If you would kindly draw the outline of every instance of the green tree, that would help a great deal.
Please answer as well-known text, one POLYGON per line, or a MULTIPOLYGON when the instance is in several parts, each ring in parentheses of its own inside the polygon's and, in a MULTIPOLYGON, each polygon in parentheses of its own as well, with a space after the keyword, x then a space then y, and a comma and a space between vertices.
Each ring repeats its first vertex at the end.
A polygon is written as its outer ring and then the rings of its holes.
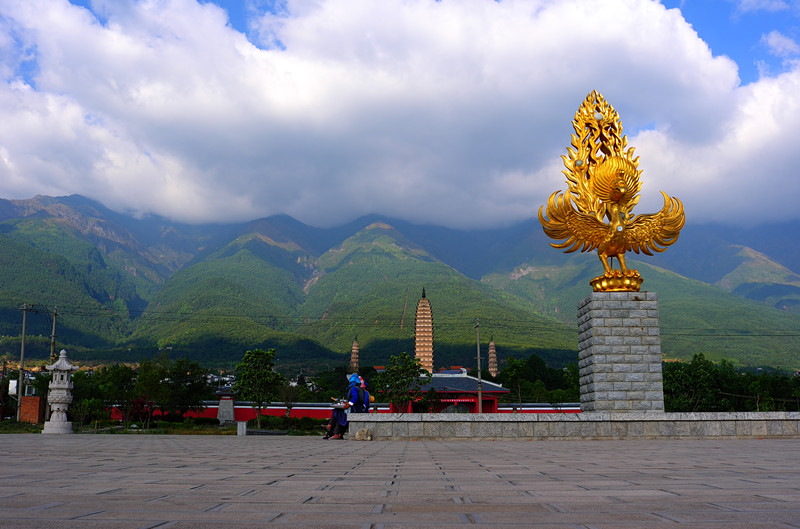
POLYGON ((564 397, 555 401, 559 403, 568 402, 580 402, 580 380, 579 367, 577 363, 573 363, 568 365, 561 371, 563 372, 564 388, 564 397))
POLYGON ((177 359, 174 363, 169 364, 164 381, 167 387, 166 392, 168 396, 167 409, 174 412, 184 415, 187 411, 202 408, 202 401, 209 396, 211 389, 208 382, 208 370, 196 362, 192 361, 187 357, 177 359))
POLYGON ((256 349, 246 352, 242 360, 236 367, 236 380, 233 388, 238 392, 240 397, 251 402, 252 407, 257 410, 257 428, 261 428, 261 414, 265 404, 273 401, 283 380, 283 376, 274 371, 275 348, 267 351, 256 349))
POLYGON ((409 403, 422 399, 425 393, 421 388, 430 381, 430 374, 423 368, 418 360, 404 352, 397 355, 391 355, 389 363, 385 370, 377 375, 373 388, 382 394, 387 401, 396 409, 403 411, 408 409, 409 403))
MULTIPOLYGON (((109 410, 113 407, 117 407, 122 414, 125 422, 130 422, 131 401, 134 397, 135 376, 136 376, 135 370, 131 367, 123 364, 114 364, 114 365, 102 367, 94 373, 94 379, 98 395, 94 396, 101 399, 107 404, 109 410)), ((73 384, 76 382, 73 377, 73 384)))
POLYGON ((503 385, 511 390, 512 394, 517 397, 516 401, 521 404, 523 400, 523 383, 525 380, 523 376, 524 361, 515 359, 514 357, 508 357, 505 368, 499 373, 497 378, 503 385))
POLYGON ((553 404, 578 401, 580 397, 580 391, 579 372, 577 364, 568 364, 564 369, 556 369, 548 367, 543 359, 537 355, 532 355, 524 360, 518 360, 510 356, 506 362, 506 367, 497 375, 497 380, 512 392, 503 400, 521 403, 526 402, 545 402, 553 404))
POLYGON ((167 355, 162 355, 160 358, 153 360, 146 359, 141 361, 137 373, 137 378, 134 390, 135 395, 144 400, 150 411, 147 418, 147 426, 152 418, 152 410, 155 408, 161 409, 162 413, 166 411, 168 404, 169 398, 167 385, 161 382, 167 377, 165 364, 169 365, 169 359, 167 355))
POLYGON ((665 410, 669 412, 713 411, 719 403, 718 370, 713 362, 705 358, 703 354, 696 354, 689 363, 679 362, 669 362, 664 365, 663 379, 665 410))
POLYGON ((342 397, 346 392, 348 385, 348 371, 346 366, 338 366, 326 371, 316 374, 313 378, 312 382, 316 396, 315 402, 329 402, 333 399, 342 397))
POLYGON ((72 404, 68 411, 70 418, 79 425, 87 424, 90 420, 95 422, 95 432, 97 429, 99 420, 108 418, 108 411, 105 404, 101 399, 95 398, 84 398, 72 404))
POLYGON ((298 401, 303 391, 303 387, 298 384, 292 384, 289 380, 285 380, 279 385, 277 393, 280 399, 284 404, 286 408, 285 416, 288 417, 291 415, 291 410, 294 405, 294 403, 298 401))

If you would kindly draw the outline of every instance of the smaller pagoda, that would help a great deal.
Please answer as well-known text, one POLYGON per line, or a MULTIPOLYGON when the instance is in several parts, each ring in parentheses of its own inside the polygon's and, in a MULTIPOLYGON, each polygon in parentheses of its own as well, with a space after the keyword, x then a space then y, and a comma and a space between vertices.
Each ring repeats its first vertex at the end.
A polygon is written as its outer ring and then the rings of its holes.
POLYGON ((499 373, 497 357, 496 346, 493 337, 489 343, 488 356, 488 368, 489 372, 492 377, 496 377, 499 373))
POLYGON ((357 373, 359 370, 359 344, 356 336, 352 345, 351 353, 350 368, 350 373, 357 373))
POLYGON ((48 400, 51 411, 50 419, 44 423, 43 434, 73 434, 72 425, 67 416, 67 411, 73 399, 71 392, 73 385, 71 377, 72 372, 80 368, 69 363, 66 350, 61 350, 58 360, 53 365, 47 365, 46 369, 52 373, 52 379, 49 385, 48 400))

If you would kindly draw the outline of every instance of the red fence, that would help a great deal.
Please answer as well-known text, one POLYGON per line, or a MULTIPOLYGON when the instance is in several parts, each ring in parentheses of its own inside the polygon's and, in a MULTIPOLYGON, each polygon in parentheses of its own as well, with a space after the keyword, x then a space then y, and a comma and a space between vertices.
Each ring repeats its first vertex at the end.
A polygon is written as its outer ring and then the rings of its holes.
MULTIPOLYGON (((513 405, 501 403, 498 407, 497 413, 581 413, 579 404, 570 403, 558 405, 525 403, 513 405)), ((320 419, 328 419, 331 415, 331 408, 329 404, 323 403, 298 403, 291 408, 290 417, 308 417, 320 419)), ((193 410, 186 413, 184 417, 203 418, 217 418, 219 401, 206 401, 203 408, 199 410, 193 410)), ((256 418, 256 410, 247 402, 237 401, 234 406, 235 421, 247 421, 256 418)), ((277 416, 286 416, 286 408, 284 404, 273 403, 262 409, 262 415, 277 416)), ((372 413, 389 413, 389 404, 373 404, 372 413)), ((123 420, 122 413, 115 407, 112 411, 112 419, 123 420)), ((162 413, 157 409, 152 416, 157 419, 162 413)))

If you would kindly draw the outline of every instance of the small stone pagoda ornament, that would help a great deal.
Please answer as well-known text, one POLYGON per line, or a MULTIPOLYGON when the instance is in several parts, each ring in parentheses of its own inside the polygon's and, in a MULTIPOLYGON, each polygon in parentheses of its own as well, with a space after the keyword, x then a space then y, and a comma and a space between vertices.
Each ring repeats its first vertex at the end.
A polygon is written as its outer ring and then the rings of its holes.
POLYGON ((579 249, 583 252, 596 250, 604 268, 604 274, 589 281, 595 292, 614 291, 629 291, 638 292, 643 281, 637 270, 627 268, 624 257, 627 251, 641 252, 647 255, 663 251, 677 240, 685 220, 682 202, 662 192, 665 207, 658 213, 632 216, 632 210, 639 200, 641 170, 638 169, 638 158, 633 155, 634 147, 627 147, 627 137, 622 135, 622 127, 618 113, 594 90, 587 97, 578 110, 573 121, 575 131, 567 156, 562 156, 568 188, 567 192, 556 191, 549 197, 545 217, 542 206, 539 211, 539 219, 547 236, 564 242, 550 244, 555 248, 563 248, 567 254, 579 249), (619 269, 612 269, 612 258, 618 259, 619 269))
POLYGON ((52 372, 52 379, 49 385, 48 400, 51 410, 50 420, 46 421, 42 433, 45 434, 73 434, 72 425, 67 419, 67 411, 73 399, 71 392, 73 385, 70 374, 80 368, 69 363, 66 350, 61 350, 59 358, 54 364, 46 366, 47 370, 52 372))

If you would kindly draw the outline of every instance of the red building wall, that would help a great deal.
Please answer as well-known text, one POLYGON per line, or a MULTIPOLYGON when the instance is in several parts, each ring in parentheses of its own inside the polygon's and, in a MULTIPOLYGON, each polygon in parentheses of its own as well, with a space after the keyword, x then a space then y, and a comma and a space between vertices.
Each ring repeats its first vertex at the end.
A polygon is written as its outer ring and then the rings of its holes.
POLYGON ((20 422, 39 424, 44 422, 45 408, 45 399, 39 396, 23 396, 22 398, 20 412, 20 422))

